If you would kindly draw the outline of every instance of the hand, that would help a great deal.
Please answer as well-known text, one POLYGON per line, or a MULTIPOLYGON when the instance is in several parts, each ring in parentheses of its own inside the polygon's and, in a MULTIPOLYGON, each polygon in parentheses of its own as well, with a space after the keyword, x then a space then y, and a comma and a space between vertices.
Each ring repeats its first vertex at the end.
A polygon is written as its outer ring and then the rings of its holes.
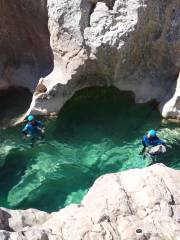
POLYGON ((45 133, 45 129, 41 129, 41 133, 44 134, 45 133))

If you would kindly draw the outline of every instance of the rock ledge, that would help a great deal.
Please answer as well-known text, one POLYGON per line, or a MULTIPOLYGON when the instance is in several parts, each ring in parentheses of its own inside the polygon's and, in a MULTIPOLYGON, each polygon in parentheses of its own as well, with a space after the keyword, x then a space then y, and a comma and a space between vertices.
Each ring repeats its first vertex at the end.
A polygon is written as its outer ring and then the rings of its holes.
POLYGON ((73 204, 59 211, 50 214, 33 209, 29 209, 24 211, 20 210, 8 210, 4 208, 0 208, 0 239, 5 240, 80 240, 121 240, 133 240, 138 239, 165 240, 165 239, 180 240, 180 171, 171 169, 161 164, 156 164, 144 169, 135 169, 124 172, 113 174, 108 174, 103 176, 96 180, 93 186, 83 200, 79 205, 73 204))

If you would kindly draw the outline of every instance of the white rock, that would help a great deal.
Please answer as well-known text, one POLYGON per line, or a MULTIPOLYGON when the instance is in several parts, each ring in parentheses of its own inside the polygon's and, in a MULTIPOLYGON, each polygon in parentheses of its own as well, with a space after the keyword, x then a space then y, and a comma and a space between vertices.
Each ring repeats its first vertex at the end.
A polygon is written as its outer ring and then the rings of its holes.
MULTIPOLYGON (((122 1, 124 0, 106 1, 90 0, 88 1, 48 0, 48 9, 50 40, 54 61, 54 68, 51 74, 39 81, 46 86, 47 90, 45 93, 35 93, 33 99, 30 109, 27 113, 42 114, 58 113, 64 104, 76 91, 89 86, 105 86, 113 85, 122 90, 126 90, 134 92, 136 101, 141 103, 156 99, 161 105, 160 109, 162 109, 164 104, 170 99, 174 92, 174 87, 176 83, 175 77, 180 66, 179 57, 180 51, 179 30, 179 0, 173 0, 170 5, 168 2, 161 3, 157 1, 143 0, 145 1, 133 0, 122 1)), ((170 105, 177 106, 171 111, 175 117, 179 114, 178 103, 170 105)), ((163 109, 163 115, 167 111, 163 109)))
POLYGON ((164 105, 162 112, 163 117, 168 118, 176 118, 180 120, 180 74, 177 80, 177 83, 176 90, 173 97, 164 105))
POLYGON ((180 11, 179 0, 166 1, 136 0, 64 0, 44 0, 13 2, 6 0, 0 10, 2 17, 0 25, 0 46, 1 50, 0 61, 0 89, 12 86, 24 86, 34 93, 31 105, 27 113, 42 114, 58 113, 64 104, 76 91, 86 87, 95 86, 108 86, 112 85, 120 89, 134 92, 136 102, 142 103, 154 99, 160 103, 159 107, 165 117, 179 118, 179 87, 175 90, 176 80, 180 64, 180 38, 179 33, 180 11))
POLYGON ((14 211, 13 210, 1 209, 0 214, 0 238, 8 240, 72 240, 83 240, 120 239, 124 240, 149 239, 151 240, 158 239, 178 240, 180 235, 180 226, 179 222, 180 216, 180 171, 171 169, 161 164, 157 164, 144 169, 136 169, 114 174, 108 174, 97 179, 80 205, 73 204, 57 212, 49 214, 32 209, 23 211, 18 210, 14 211))

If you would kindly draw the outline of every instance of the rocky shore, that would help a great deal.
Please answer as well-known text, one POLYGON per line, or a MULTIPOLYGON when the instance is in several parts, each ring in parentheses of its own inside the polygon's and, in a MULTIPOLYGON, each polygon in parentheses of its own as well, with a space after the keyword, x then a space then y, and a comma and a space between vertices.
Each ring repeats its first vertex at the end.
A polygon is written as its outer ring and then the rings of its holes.
POLYGON ((179 240, 180 234, 180 171, 171 169, 161 164, 156 164, 144 169, 134 169, 118 173, 105 175, 97 179, 83 200, 79 205, 73 204, 57 212, 49 213, 42 212, 34 209, 22 210, 10 210, 3 208, 0 209, 0 239, 3 240, 102 240, 134 240, 138 239, 145 240, 179 240))

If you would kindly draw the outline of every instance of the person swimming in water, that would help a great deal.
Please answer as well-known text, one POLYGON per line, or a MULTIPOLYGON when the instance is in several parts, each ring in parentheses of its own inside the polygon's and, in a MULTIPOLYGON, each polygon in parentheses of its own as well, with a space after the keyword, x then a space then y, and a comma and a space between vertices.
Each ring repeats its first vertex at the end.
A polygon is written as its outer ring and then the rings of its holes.
POLYGON ((146 148, 150 147, 154 147, 159 145, 163 145, 166 146, 166 145, 165 141, 161 140, 157 135, 157 131, 153 129, 152 129, 148 131, 147 135, 144 136, 142 141, 143 147, 142 151, 140 152, 143 154, 145 152, 146 148))
POLYGON ((22 130, 22 133, 24 137, 26 137, 30 138, 31 144, 32 145, 33 145, 35 140, 41 137, 42 137, 42 136, 44 132, 44 125, 42 121, 36 120, 34 116, 33 115, 29 115, 27 119, 28 121, 28 122, 22 130))

